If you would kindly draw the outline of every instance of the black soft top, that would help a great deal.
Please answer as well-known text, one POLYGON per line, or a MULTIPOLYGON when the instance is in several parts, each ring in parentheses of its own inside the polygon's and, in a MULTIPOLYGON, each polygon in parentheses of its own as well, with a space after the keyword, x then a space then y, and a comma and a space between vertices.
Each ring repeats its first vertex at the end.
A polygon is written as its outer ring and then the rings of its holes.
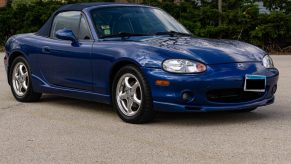
POLYGON ((69 4, 61 6, 61 7, 52 14, 46 22, 39 30, 36 34, 41 36, 48 37, 49 37, 50 33, 51 26, 53 22, 55 15, 61 12, 68 11, 81 11, 87 8, 91 7, 95 7, 107 5, 107 6, 124 5, 137 6, 141 6, 143 5, 133 4, 117 3, 103 2, 99 2, 97 3, 83 3, 69 4))

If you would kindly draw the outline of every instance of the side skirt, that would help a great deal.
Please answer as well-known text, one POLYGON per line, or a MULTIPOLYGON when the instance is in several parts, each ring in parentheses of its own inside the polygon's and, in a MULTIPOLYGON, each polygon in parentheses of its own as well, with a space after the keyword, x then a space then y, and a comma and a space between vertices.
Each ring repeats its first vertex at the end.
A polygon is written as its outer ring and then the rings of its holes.
POLYGON ((98 102, 101 103, 107 104, 111 104, 111 96, 109 95, 100 94, 90 91, 82 90, 71 88, 62 87, 56 86, 52 86, 48 84, 36 76, 32 75, 32 79, 33 85, 34 90, 40 92, 44 93, 48 93, 62 96, 67 97, 85 100, 98 102))

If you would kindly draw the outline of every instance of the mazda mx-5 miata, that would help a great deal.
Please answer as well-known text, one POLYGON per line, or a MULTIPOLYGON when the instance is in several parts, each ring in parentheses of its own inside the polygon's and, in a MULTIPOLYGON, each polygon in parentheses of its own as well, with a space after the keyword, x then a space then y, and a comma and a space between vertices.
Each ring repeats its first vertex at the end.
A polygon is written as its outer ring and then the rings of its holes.
POLYGON ((233 40, 211 39, 194 37, 190 32, 172 17, 161 9, 155 7, 133 4, 99 3, 67 4, 58 9, 36 33, 22 34, 13 36, 9 38, 5 47, 6 53, 4 60, 9 83, 14 96, 18 101, 27 102, 39 100, 43 93, 50 93, 75 98, 95 101, 113 105, 121 119, 131 123, 141 123, 149 121, 154 117, 156 111, 191 112, 226 111, 224 110, 246 112, 274 102, 274 95, 276 91, 279 72, 274 66, 271 57, 264 51, 252 45, 242 42, 233 40))

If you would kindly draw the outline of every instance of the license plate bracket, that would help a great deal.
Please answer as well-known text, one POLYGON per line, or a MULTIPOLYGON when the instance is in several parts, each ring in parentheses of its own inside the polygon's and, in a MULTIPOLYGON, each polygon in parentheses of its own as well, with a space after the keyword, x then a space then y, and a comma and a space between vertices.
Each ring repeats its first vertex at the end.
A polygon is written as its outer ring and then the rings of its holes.
POLYGON ((255 92, 265 92, 266 86, 266 76, 260 75, 245 75, 244 90, 244 91, 255 92))

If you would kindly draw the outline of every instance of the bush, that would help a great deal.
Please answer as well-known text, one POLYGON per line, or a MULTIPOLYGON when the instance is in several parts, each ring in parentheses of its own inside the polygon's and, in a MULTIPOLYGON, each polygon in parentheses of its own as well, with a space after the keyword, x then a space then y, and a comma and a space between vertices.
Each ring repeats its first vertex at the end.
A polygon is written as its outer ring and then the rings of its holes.
POLYGON ((286 15, 282 12, 273 12, 270 14, 264 14, 260 15, 259 20, 257 24, 256 29, 250 32, 250 37, 254 40, 252 40, 255 44, 260 45, 264 48, 270 51, 273 50, 277 51, 281 51, 283 47, 287 47, 291 42, 291 14, 286 15))
POLYGON ((37 1, 29 5, 24 4, 20 4, 14 7, 13 9, 9 4, 9 6, 0 10, 0 45, 4 45, 6 39, 12 35, 20 33, 24 33, 33 32, 37 31, 44 23, 53 12, 62 5, 62 3, 57 1, 37 1))
MULTIPOLYGON (((281 5, 279 1, 274 1, 272 4, 271 1, 265 1, 266 6, 272 11, 268 14, 259 13, 258 6, 251 0, 244 0, 240 1, 236 0, 224 0, 223 9, 223 13, 219 13, 217 9, 217 2, 215 1, 201 0, 201 4, 195 1, 187 0, 179 3, 175 3, 171 0, 164 0, 163 2, 156 0, 146 0, 142 2, 149 5, 160 7, 165 10, 178 20, 195 35, 201 37, 220 38, 242 40, 261 47, 267 50, 283 51, 285 47, 291 46, 291 12, 289 4, 287 5, 281 5), (220 15, 222 18, 222 24, 218 25, 218 19, 220 15)), ((19 0, 17 1, 13 1, 13 6, 8 4, 8 7, 0 9, 0 46, 3 46, 8 37, 15 34, 20 33, 34 32, 38 30, 52 13, 59 7, 64 4, 60 1, 24 0, 30 3, 22 3, 25 1, 19 0)), ((96 2, 96 0, 69 0, 65 3, 88 2, 96 2)), ((290 3, 290 1, 283 0, 282 3, 290 3)))
MULTIPOLYGON (((224 0, 223 9, 223 13, 220 14, 217 9, 217 1, 212 1, 202 0, 200 4, 190 1, 185 1, 178 4, 173 2, 159 3, 155 3, 152 1, 145 1, 144 4, 154 4, 155 6, 163 8, 177 19, 195 35, 201 37, 220 38, 240 40, 256 45, 268 51, 279 51, 290 50, 290 48, 283 48, 291 45, 291 14, 290 10, 291 6, 281 5, 279 1, 275 1, 272 3, 269 1, 265 1, 271 11, 269 14, 259 13, 258 7, 253 0, 244 0, 240 1, 236 0, 224 0), (218 25, 218 19, 220 15, 222 18, 222 24, 218 25)), ((291 1, 282 0, 282 3, 291 3, 291 1)))

